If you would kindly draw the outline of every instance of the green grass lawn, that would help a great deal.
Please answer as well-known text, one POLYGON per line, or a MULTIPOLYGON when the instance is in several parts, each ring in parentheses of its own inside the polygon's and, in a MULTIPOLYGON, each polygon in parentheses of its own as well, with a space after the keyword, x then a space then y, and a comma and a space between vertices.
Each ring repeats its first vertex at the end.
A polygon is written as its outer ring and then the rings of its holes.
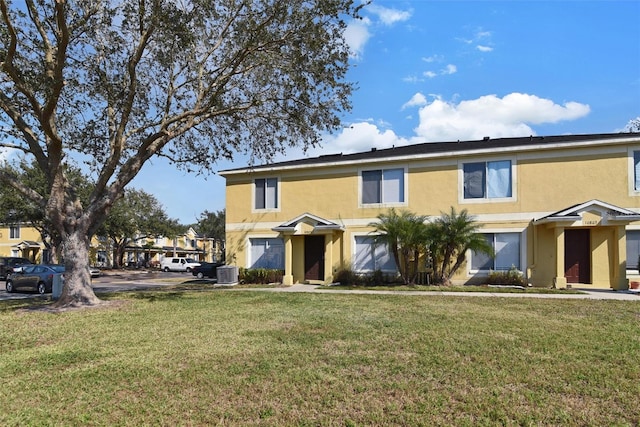
POLYGON ((291 425, 296 426, 337 425, 640 425, 640 302, 522 299, 465 296, 428 298, 404 295, 349 295, 211 291, 161 291, 102 295, 114 303, 113 307, 54 313, 23 309, 36 301, 0 301, 0 425, 291 425))

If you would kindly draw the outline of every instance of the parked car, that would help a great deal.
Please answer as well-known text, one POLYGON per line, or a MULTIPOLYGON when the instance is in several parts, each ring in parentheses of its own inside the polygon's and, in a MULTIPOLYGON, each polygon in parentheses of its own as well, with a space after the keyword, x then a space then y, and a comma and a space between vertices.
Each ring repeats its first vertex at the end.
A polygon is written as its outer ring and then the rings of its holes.
POLYGON ((173 271, 191 272, 193 268, 200 265, 200 263, 192 258, 178 257, 165 257, 161 262, 161 269, 166 272, 173 271))
POLYGON ((213 278, 217 278, 217 267, 224 265, 223 263, 219 263, 201 262, 199 266, 193 268, 191 272, 195 276, 200 279, 206 277, 213 278))
POLYGON ((95 267, 90 267, 89 270, 91 278, 95 278, 100 277, 102 273, 101 270, 95 267))
POLYGON ((63 265, 47 264, 39 264, 37 265, 27 265, 15 270, 6 281, 6 288, 7 292, 13 292, 20 289, 25 289, 34 290, 41 294, 52 292, 54 274, 64 273, 65 270, 63 265))
POLYGON ((32 264, 32 263, 29 259, 20 257, 0 257, 0 279, 6 280, 16 266, 25 265, 32 264))

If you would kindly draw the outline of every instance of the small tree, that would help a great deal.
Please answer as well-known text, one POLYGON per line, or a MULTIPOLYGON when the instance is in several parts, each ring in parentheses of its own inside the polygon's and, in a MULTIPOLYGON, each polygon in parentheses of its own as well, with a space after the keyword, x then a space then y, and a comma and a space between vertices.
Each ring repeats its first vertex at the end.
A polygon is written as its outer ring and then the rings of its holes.
POLYGON ((142 190, 127 189, 123 198, 118 200, 114 205, 97 234, 109 237, 114 243, 114 267, 118 268, 122 266, 125 249, 128 244, 144 239, 160 236, 172 238, 184 231, 184 227, 180 226, 176 220, 169 218, 158 200, 152 195, 142 190))
MULTIPOLYGON (((212 238, 216 242, 224 242, 225 238, 225 221, 226 213, 225 208, 216 212, 210 212, 206 209, 202 214, 201 213, 197 223, 192 226, 196 229, 198 233, 206 238, 212 238)), ((213 255, 217 257, 217 253, 213 255)))
POLYGON ((375 237, 376 244, 386 244, 391 252, 404 284, 408 284, 415 283, 416 276, 418 271, 418 263, 421 255, 427 247, 427 227, 425 223, 427 217, 418 215, 406 210, 401 210, 399 214, 392 208, 387 214, 383 213, 377 216, 378 221, 368 224, 378 233, 375 237))
POLYGON ((464 263, 467 250, 483 253, 494 256, 493 248, 479 232, 480 228, 465 208, 458 214, 452 206, 450 213, 444 213, 427 227, 430 244, 430 249, 433 265, 434 282, 448 285, 451 278, 464 263))

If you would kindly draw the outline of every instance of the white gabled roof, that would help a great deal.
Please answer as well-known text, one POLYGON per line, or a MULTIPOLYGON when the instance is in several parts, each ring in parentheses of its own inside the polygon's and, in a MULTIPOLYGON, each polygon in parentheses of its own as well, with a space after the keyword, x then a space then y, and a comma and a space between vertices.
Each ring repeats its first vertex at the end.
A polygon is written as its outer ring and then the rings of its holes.
POLYGON ((284 232, 295 232, 297 226, 301 223, 305 223, 314 227, 314 230, 344 230, 344 227, 331 221, 327 220, 315 215, 308 213, 304 213, 272 229, 273 231, 284 232))
POLYGON ((582 213, 595 210, 601 213, 603 217, 607 217, 609 220, 628 221, 635 221, 640 220, 640 216, 637 212, 595 199, 586 202, 574 205, 546 216, 535 221, 536 223, 566 221, 574 221, 582 219, 582 213))

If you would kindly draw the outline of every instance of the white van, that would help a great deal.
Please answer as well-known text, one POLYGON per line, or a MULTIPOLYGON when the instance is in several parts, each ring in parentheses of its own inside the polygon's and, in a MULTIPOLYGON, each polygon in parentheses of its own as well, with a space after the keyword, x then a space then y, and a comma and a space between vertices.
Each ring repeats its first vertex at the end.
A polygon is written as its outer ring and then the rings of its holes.
POLYGON ((200 263, 195 260, 190 258, 180 257, 165 257, 161 262, 161 269, 166 272, 173 271, 191 272, 192 269, 197 266, 200 266, 200 263))

